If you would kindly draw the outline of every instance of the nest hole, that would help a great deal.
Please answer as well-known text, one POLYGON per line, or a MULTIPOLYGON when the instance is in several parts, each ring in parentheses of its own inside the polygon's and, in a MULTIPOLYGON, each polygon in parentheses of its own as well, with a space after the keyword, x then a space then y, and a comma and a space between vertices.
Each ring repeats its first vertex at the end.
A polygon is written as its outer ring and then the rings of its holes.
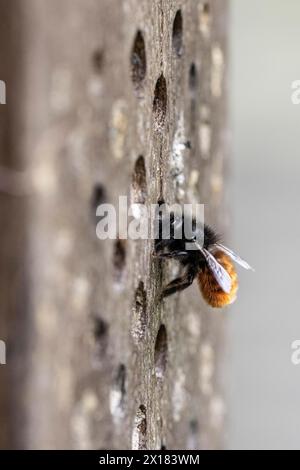
POLYGON ((117 372, 115 380, 115 388, 119 390, 123 398, 125 397, 126 391, 126 368, 124 364, 120 364, 117 370, 117 372))
POLYGON ((136 90, 140 89, 146 76, 147 66, 146 55, 146 51, 144 38, 142 33, 139 29, 136 34, 132 48, 131 55, 131 61, 130 59, 131 67, 131 76, 133 84, 136 90))
POLYGON ((146 408, 144 405, 140 405, 136 413, 136 414, 134 422, 134 426, 132 436, 132 449, 135 450, 146 450, 147 421, 147 417, 146 408))
POLYGON ((175 16, 173 24, 172 39, 173 50, 177 57, 181 57, 182 56, 183 48, 183 21, 182 14, 181 10, 178 10, 175 16))
POLYGON ((93 316, 93 334, 95 346, 95 349, 93 353, 93 360, 96 366, 102 363, 103 356, 105 355, 107 350, 108 342, 109 327, 107 322, 102 318, 98 316, 93 316))
POLYGON ((95 214, 96 211, 98 206, 106 202, 107 199, 106 190, 103 184, 99 183, 96 183, 94 187, 92 192, 91 201, 91 208, 94 214, 95 214))
POLYGON ((111 413, 115 421, 117 421, 123 418, 125 414, 126 389, 126 368, 124 364, 120 364, 117 369, 115 374, 111 391, 110 396, 110 407, 111 413))
POLYGON ((106 189, 104 185, 100 183, 97 183, 93 188, 90 200, 90 207, 91 215, 92 219, 97 226, 98 220, 99 222, 99 217, 97 217, 97 208, 101 205, 107 202, 107 194, 106 189))
POLYGON ((101 49, 97 49, 93 52, 92 57, 92 64, 93 68, 96 73, 101 73, 103 68, 104 62, 104 51, 101 49))
POLYGON ((94 336, 96 341, 98 342, 103 341, 103 339, 107 336, 108 332, 108 324, 100 317, 94 317, 94 336))
POLYGON ((146 292, 144 287, 144 283, 141 281, 136 289, 134 303, 133 307, 132 326, 131 330, 134 341, 137 343, 141 342, 146 336, 147 322, 147 299, 146 292))
POLYGON ((119 284, 123 281, 126 262, 126 240, 121 239, 117 239, 114 244, 113 257, 114 277, 115 283, 119 284))
POLYGON ((209 3, 205 2, 202 6, 201 4, 200 16, 199 21, 200 19, 200 29, 202 33, 206 36, 209 34, 211 26, 211 7, 209 3))
POLYGON ((188 450, 195 450, 199 449, 199 424, 197 419, 194 419, 190 420, 189 425, 187 436, 187 443, 186 445, 188 450))
POLYGON ((162 127, 164 125, 166 116, 167 108, 167 87, 166 80, 163 74, 161 74, 156 83, 154 94, 153 105, 153 111, 156 124, 158 128, 162 127))
POLYGON ((167 339, 167 331, 165 326, 161 325, 158 332, 155 344, 154 360, 155 364, 155 371, 156 377, 160 380, 164 379, 167 363, 168 346, 167 339))
POLYGON ((143 204, 146 202, 147 192, 147 183, 146 172, 145 161, 143 156, 139 156, 136 161, 135 164, 132 179, 132 188, 133 196, 132 198, 134 203, 138 203, 143 204))
POLYGON ((198 83, 198 75, 197 68, 194 62, 190 65, 189 74, 189 88, 192 93, 195 93, 198 83))

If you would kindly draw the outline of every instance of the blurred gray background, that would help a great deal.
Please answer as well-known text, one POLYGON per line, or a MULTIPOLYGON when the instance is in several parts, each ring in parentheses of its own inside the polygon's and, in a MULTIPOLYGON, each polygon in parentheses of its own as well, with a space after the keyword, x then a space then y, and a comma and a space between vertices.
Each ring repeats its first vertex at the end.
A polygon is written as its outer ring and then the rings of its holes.
POLYGON ((300 2, 296 0, 231 0, 231 61, 230 80, 233 165, 232 185, 233 247, 256 268, 255 274, 240 271, 240 288, 238 300, 229 314, 229 348, 227 360, 229 379, 227 383, 228 413, 228 425, 227 447, 237 449, 300 448, 299 424, 300 420, 300 366, 291 364, 291 342, 300 338, 299 257, 300 224, 299 220, 300 208, 300 105, 293 105, 291 101, 291 83, 300 78, 300 2))

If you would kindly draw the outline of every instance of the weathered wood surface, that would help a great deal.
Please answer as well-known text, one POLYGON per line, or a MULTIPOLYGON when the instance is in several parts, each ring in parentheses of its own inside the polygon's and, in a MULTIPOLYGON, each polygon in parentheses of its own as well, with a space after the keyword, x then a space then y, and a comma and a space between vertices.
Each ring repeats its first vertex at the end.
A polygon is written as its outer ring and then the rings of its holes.
POLYGON ((160 304, 158 297, 162 285, 176 273, 176 266, 170 262, 162 264, 151 257, 153 241, 99 241, 96 236, 95 206, 104 201, 117 204, 119 195, 129 195, 134 202, 155 203, 162 198, 167 202, 201 202, 206 204, 206 220, 226 230, 224 191, 227 164, 225 99, 227 2, 223 0, 202 1, 194 0, 14 0, 10 2, 1 0, 1 76, 8 84, 7 105, 1 107, 1 166, 10 169, 11 187, 1 186, 1 323, 0 338, 6 340, 9 353, 6 366, 1 366, 1 447, 48 448, 89 448, 201 449, 222 447, 224 432, 224 403, 220 378, 223 353, 223 315, 205 307, 196 285, 160 304), (190 141, 192 149, 183 149, 181 143, 190 141))

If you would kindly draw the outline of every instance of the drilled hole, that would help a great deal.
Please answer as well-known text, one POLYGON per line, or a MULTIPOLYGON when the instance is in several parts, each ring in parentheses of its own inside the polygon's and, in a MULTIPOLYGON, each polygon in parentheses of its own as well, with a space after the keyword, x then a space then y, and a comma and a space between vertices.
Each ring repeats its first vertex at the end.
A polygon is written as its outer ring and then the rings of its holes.
POLYGON ((92 56, 92 64, 95 71, 95 72, 99 73, 102 71, 104 60, 104 55, 103 50, 99 49, 95 50, 92 56))
POLYGON ((101 341, 106 337, 108 330, 108 326, 106 322, 101 318, 99 317, 95 317, 94 320, 94 335, 95 339, 97 342, 101 341))
POLYGON ((124 417, 125 411, 126 387, 126 368, 124 364, 120 364, 116 372, 114 379, 113 384, 110 395, 110 407, 111 413, 115 421, 118 421, 124 417))
POLYGON ((178 58, 182 55, 183 47, 183 22, 181 10, 178 10, 175 16, 175 18, 173 24, 173 28, 172 39, 173 49, 178 58))
POLYGON ((133 197, 132 198, 134 203, 144 204, 146 200, 147 192, 146 170, 144 156, 139 156, 135 164, 132 182, 133 197))
POLYGON ((97 207, 105 202, 107 198, 106 197, 106 191, 104 186, 100 183, 99 183, 94 186, 92 193, 91 200, 91 208, 94 215, 96 214, 97 207))
POLYGON ((144 79, 145 79, 147 66, 146 61, 146 54, 145 43, 143 35, 141 31, 138 31, 135 37, 131 53, 131 75, 134 86, 137 90, 140 88, 144 79))
POLYGON ((206 2, 200 6, 200 30, 204 36, 208 36, 210 31, 211 25, 211 11, 210 4, 206 2))
POLYGON ((168 347, 167 342, 167 332, 165 326, 161 325, 158 332, 155 345, 155 352, 154 356, 156 377, 161 380, 165 374, 167 362, 167 352, 168 347))
POLYGON ((193 434, 197 434, 198 432, 198 421, 196 419, 192 419, 194 420, 191 420, 189 426, 190 424, 190 430, 193 434))
POLYGON ((209 3, 204 3, 202 9, 202 18, 207 20, 210 15, 210 7, 209 3))
POLYGON ((154 247, 156 251, 162 240, 170 235, 169 230, 170 232, 170 224, 166 222, 171 221, 171 217, 168 205, 162 197, 157 202, 156 209, 154 215, 153 227, 154 239, 154 247))
POLYGON ((107 323, 101 317, 95 316, 93 318, 93 333, 95 345, 95 349, 93 353, 93 361, 95 366, 99 366, 102 362, 104 356, 106 352, 108 344, 108 332, 109 328, 107 323))
POLYGON ((193 93, 196 91, 198 82, 198 75, 196 66, 193 62, 190 67, 189 74, 189 88, 192 93, 193 93))
POLYGON ((132 449, 135 450, 146 450, 146 444, 147 424, 146 407, 143 405, 141 405, 138 410, 136 414, 134 422, 134 426, 132 436, 132 449))
POLYGON ((187 438, 187 449, 190 450, 194 450, 199 449, 199 427, 197 419, 193 419, 189 422, 189 426, 187 438))
POLYGON ((155 120, 157 127, 162 127, 164 124, 166 115, 167 107, 167 87, 165 78, 162 74, 157 81, 154 94, 153 109, 155 120))
POLYGON ((120 239, 119 239, 115 241, 114 247, 113 258, 114 274, 114 278, 116 283, 120 283, 123 281, 124 275, 124 271, 126 260, 126 240, 120 239))
POLYGON ((200 151, 201 157, 205 160, 209 159, 211 151, 212 128, 211 125, 211 113, 209 108, 205 105, 203 105, 200 110, 200 114, 201 118, 199 130, 199 141, 200 151))
POLYGON ((195 63, 190 64, 189 75, 189 86, 190 96, 191 102, 190 100, 191 118, 191 131, 194 136, 196 126, 197 118, 196 114, 197 110, 197 94, 198 76, 198 72, 195 63))
POLYGON ((125 391, 126 373, 126 369, 124 364, 121 364, 118 369, 118 371, 116 377, 116 388, 121 391, 122 397, 125 397, 125 391))
POLYGON ((146 292, 144 288, 144 283, 140 282, 135 294, 135 299, 133 308, 132 325, 132 335, 136 343, 138 343, 144 339, 146 334, 147 322, 147 307, 146 292))
POLYGON ((107 200, 107 196, 105 187, 100 183, 96 183, 92 191, 92 193, 90 201, 91 213, 92 219, 96 225, 103 217, 99 218, 96 214, 97 209, 100 205, 105 203, 107 200))

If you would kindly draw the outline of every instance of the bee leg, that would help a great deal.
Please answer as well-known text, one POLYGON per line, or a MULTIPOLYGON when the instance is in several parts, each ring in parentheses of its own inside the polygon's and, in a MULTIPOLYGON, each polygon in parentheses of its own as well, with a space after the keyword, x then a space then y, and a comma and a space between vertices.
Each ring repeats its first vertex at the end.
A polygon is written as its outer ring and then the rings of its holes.
POLYGON ((194 271, 187 271, 187 272, 184 276, 177 278, 169 283, 164 289, 162 293, 162 298, 167 297, 171 295, 176 292, 182 291, 188 287, 192 284, 195 277, 195 275, 194 271))

